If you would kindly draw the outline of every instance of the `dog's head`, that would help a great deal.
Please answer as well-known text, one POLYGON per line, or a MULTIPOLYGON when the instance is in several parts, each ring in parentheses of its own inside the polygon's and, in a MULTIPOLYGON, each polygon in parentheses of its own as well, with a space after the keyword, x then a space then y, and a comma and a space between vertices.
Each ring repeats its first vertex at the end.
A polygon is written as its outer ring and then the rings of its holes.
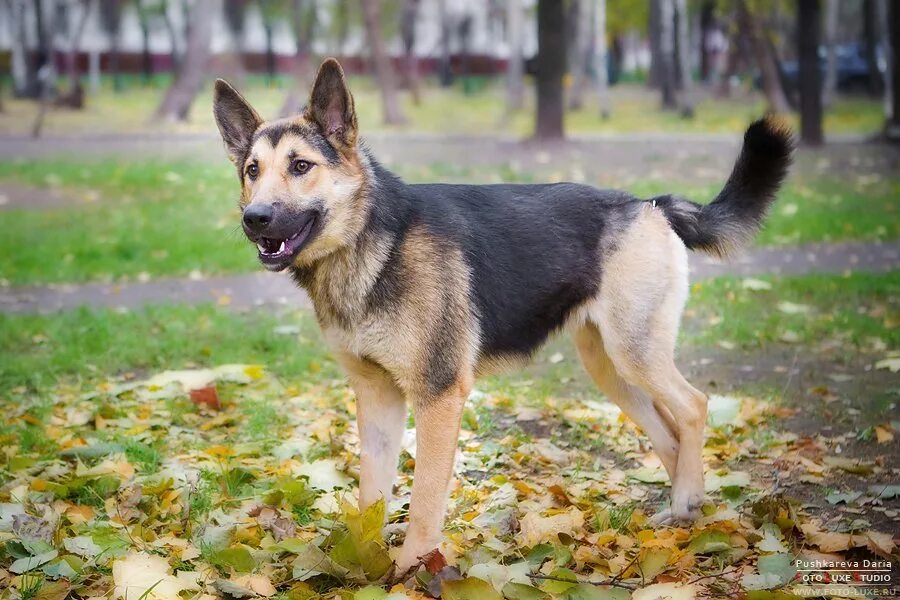
POLYGON ((319 69, 307 108, 296 117, 265 123, 244 98, 224 80, 215 81, 214 115, 230 158, 237 168, 241 186, 242 227, 249 240, 257 245, 261 262, 268 270, 279 271, 292 265, 305 266, 351 242, 362 228, 365 216, 366 169, 357 147, 357 122, 353 99, 347 87, 342 69, 335 59, 327 59, 319 69))

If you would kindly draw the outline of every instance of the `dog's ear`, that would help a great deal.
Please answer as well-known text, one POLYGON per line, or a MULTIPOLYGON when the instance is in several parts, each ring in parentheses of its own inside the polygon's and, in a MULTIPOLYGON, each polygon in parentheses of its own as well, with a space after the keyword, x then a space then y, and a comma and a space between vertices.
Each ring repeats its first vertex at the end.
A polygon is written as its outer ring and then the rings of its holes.
POLYGON ((355 146, 357 135, 357 121, 353 98, 346 84, 343 69, 335 58, 327 58, 320 67, 311 94, 306 115, 317 124, 325 137, 339 149, 349 149, 355 146))
POLYGON ((243 97, 232 86, 222 79, 217 79, 215 83, 214 96, 214 116, 230 158, 236 164, 243 160, 249 149, 253 134, 263 121, 258 114, 243 97))

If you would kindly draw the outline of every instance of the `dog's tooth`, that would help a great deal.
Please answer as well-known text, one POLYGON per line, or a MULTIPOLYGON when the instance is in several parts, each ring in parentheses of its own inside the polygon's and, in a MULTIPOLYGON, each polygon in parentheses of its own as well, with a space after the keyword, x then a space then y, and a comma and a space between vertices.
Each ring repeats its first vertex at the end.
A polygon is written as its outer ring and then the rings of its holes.
POLYGON ((285 251, 285 247, 286 247, 285 241, 282 241, 279 248, 278 253, 281 253, 285 251))
POLYGON ((257 243, 257 246, 260 252, 262 253, 266 253, 266 249, 265 248, 261 243, 257 243))

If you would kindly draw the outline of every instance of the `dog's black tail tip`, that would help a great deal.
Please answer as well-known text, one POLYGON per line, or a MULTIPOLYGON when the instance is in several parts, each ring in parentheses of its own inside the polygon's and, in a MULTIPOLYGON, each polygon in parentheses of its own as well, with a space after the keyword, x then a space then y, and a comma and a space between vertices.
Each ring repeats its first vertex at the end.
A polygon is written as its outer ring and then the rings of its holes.
POLYGON ((793 133, 789 126, 783 121, 774 116, 766 116, 752 123, 747 129, 744 136, 744 151, 757 156, 763 156, 776 163, 786 165, 790 163, 795 147, 795 142, 793 133))

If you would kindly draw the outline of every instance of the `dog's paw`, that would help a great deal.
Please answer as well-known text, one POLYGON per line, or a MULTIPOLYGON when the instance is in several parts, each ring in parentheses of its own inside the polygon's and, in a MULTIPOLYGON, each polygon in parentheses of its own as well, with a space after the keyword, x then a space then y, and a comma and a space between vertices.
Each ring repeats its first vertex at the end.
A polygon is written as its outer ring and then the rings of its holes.
POLYGON ((688 505, 680 508, 676 506, 662 510, 651 517, 649 521, 650 525, 654 527, 669 526, 689 526, 702 516, 701 508, 702 502, 696 505, 688 505))

